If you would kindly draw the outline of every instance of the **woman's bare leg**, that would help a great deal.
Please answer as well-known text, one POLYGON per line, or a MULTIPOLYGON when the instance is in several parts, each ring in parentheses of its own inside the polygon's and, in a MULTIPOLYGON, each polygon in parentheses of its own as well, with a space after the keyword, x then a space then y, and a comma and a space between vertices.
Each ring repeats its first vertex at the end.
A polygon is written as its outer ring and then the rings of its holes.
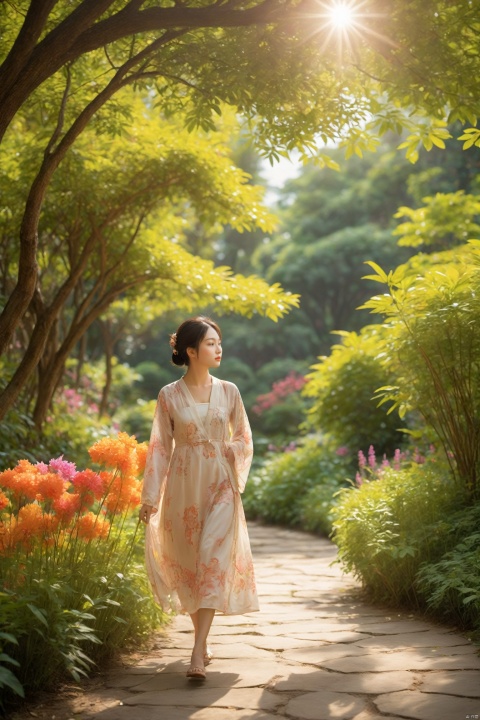
POLYGON ((191 658, 191 666, 194 667, 204 668, 204 655, 207 643, 207 640, 211 625, 215 614, 215 610, 210 608, 201 608, 190 616, 195 630, 195 642, 191 658))

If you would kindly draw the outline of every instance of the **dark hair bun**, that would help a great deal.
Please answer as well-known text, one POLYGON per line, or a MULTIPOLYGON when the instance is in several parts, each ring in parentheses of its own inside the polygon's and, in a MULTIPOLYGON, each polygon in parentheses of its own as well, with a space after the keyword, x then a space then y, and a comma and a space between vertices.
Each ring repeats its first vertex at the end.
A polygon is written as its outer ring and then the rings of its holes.
POLYGON ((221 332, 219 327, 214 321, 206 317, 200 316, 185 321, 181 324, 176 332, 171 334, 169 343, 173 350, 172 359, 172 364, 181 367, 189 365, 189 357, 187 351, 188 348, 193 348, 197 350, 200 344, 210 327, 214 329, 221 339, 221 332))

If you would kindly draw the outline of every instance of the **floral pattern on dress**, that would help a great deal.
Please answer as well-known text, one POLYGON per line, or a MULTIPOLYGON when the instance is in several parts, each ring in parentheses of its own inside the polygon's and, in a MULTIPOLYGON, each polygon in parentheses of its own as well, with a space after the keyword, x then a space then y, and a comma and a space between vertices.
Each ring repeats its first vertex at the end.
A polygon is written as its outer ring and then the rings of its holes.
POLYGON ((199 513, 197 505, 193 505, 185 508, 183 515, 183 521, 186 539, 189 544, 193 544, 194 540, 194 536, 200 532, 202 528, 202 524, 198 517, 199 513))

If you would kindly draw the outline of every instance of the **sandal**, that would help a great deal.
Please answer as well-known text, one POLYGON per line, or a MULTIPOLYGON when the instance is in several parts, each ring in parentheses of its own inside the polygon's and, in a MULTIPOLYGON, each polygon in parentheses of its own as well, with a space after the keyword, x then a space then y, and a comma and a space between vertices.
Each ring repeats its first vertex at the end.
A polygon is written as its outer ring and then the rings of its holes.
POLYGON ((211 663, 214 657, 213 651, 212 651, 211 647, 207 645, 206 648, 206 652, 205 650, 204 657, 205 665, 207 665, 211 663))
POLYGON ((206 679, 206 673, 204 669, 199 666, 192 666, 187 670, 186 677, 191 679, 202 680, 206 679))

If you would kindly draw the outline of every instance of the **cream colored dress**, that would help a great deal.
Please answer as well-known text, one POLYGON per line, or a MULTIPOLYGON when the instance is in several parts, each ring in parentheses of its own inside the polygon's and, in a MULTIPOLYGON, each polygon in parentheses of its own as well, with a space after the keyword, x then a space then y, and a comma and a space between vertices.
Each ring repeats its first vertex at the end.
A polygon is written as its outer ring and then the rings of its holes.
POLYGON ((150 441, 141 501, 158 508, 146 529, 146 566, 155 597, 163 608, 192 613, 201 608, 213 608, 226 614, 242 614, 259 609, 250 546, 240 493, 244 490, 253 455, 251 431, 238 388, 232 383, 213 378, 209 405, 196 404, 183 378, 162 388, 159 394, 150 441), (226 459, 229 446, 234 451, 234 466, 226 459))

